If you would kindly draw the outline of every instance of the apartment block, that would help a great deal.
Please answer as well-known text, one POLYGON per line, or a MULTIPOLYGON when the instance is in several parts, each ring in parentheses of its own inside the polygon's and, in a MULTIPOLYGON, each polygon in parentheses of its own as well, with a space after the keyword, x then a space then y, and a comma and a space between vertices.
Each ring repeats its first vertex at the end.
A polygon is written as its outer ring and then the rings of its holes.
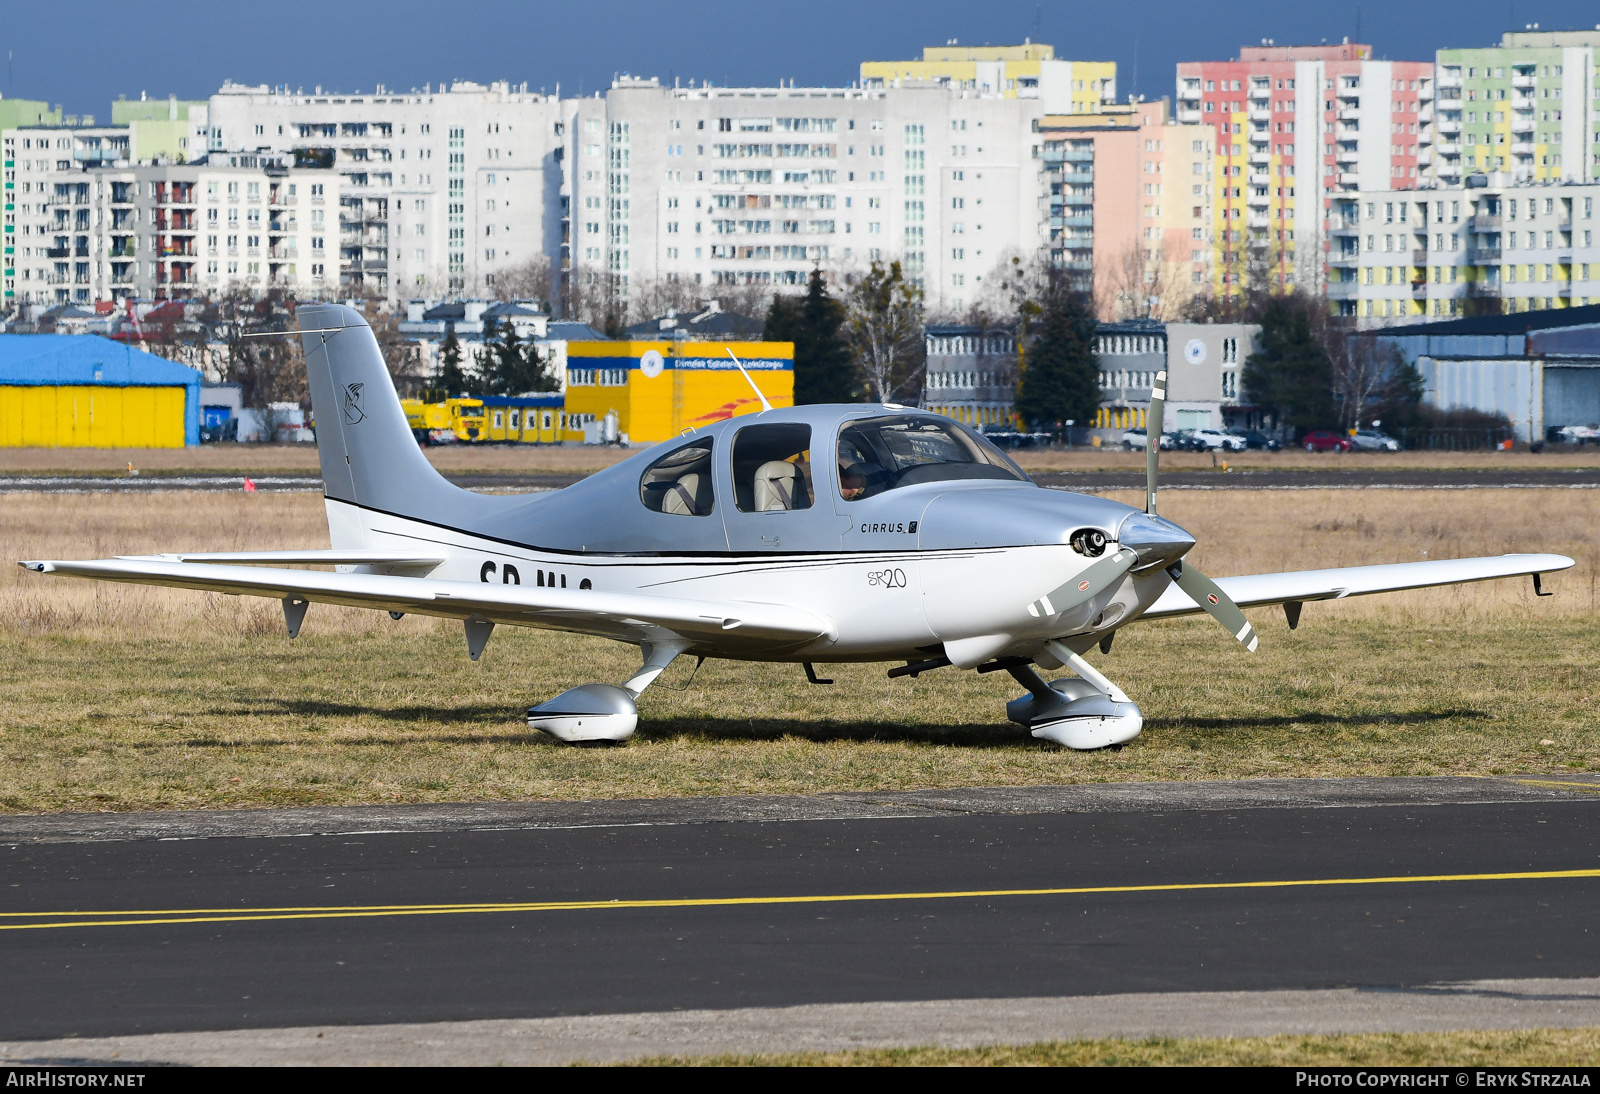
POLYGON ((1600 247, 1596 238, 1600 184, 1517 185, 1505 173, 1475 180, 1486 184, 1425 190, 1378 190, 1342 197, 1336 203, 1337 224, 1328 293, 1336 313, 1376 320, 1523 312, 1600 303, 1600 247))
POLYGON ((1499 46, 1477 49, 1445 49, 1437 51, 1439 130, 1437 177, 1446 185, 1456 185, 1473 172, 1506 171, 1516 182, 1585 181, 1600 178, 1600 112, 1597 108, 1596 47, 1600 45, 1600 28, 1592 31, 1526 31, 1505 33, 1499 46))
POLYGON ((1371 46, 1346 43, 1332 46, 1243 47, 1236 61, 1180 63, 1177 74, 1179 121, 1209 126, 1215 130, 1213 233, 1218 289, 1226 293, 1245 276, 1252 248, 1265 248, 1273 284, 1321 285, 1322 261, 1336 197, 1366 189, 1411 189, 1427 178, 1433 159, 1433 63, 1373 61, 1371 46))
POLYGON ((209 100, 209 148, 215 152, 265 152, 288 157, 295 166, 330 168, 339 175, 337 279, 344 292, 397 300, 415 296, 451 297, 492 294, 497 276, 561 252, 566 209, 563 198, 564 109, 557 97, 498 82, 486 85, 460 81, 401 93, 380 87, 370 94, 336 94, 228 84, 209 100))
POLYGON ((1039 159, 1045 206, 1048 257, 1057 267, 1080 273, 1092 291, 1102 319, 1159 318, 1177 308, 1207 280, 1211 262, 1213 180, 1216 138, 1211 127, 1176 124, 1163 101, 1105 108, 1093 115, 1048 115, 1039 121, 1039 159))
POLYGON ((1116 103, 1116 62, 1071 61, 1055 59, 1053 45, 1028 43, 1017 46, 961 46, 953 40, 941 47, 925 47, 921 60, 863 62, 860 67, 861 87, 880 89, 904 84, 908 81, 926 81, 961 90, 1008 98, 1035 98, 1041 100, 1047 113, 1097 114, 1103 105, 1116 103))
POLYGON ((649 281, 801 287, 814 265, 836 271, 861 270, 874 261, 902 261, 908 277, 924 287, 929 308, 959 310, 974 299, 991 270, 1014 254, 1033 254, 1041 245, 1041 181, 1034 155, 1041 102, 928 83, 877 89, 664 87, 655 79, 623 78, 601 99, 577 101, 566 148, 572 215, 571 276, 588 287, 612 286, 620 296, 649 281))
POLYGON ((169 299, 207 293, 279 289, 308 297, 326 295, 338 285, 328 272, 337 252, 332 245, 340 178, 331 170, 292 168, 280 158, 250 154, 215 154, 191 164, 138 163, 120 154, 127 130, 75 130, 69 139, 58 130, 20 129, 3 134, 5 157, 18 163, 14 255, 8 253, 5 285, 8 302, 27 304, 85 303, 128 298, 169 299), (93 159, 54 158, 84 148, 111 152, 93 159))

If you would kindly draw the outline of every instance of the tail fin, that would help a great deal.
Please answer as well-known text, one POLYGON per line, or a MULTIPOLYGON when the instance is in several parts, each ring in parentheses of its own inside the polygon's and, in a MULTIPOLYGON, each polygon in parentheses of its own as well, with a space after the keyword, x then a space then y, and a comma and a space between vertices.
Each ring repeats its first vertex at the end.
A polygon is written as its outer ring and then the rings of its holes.
POLYGON ((340 305, 322 304, 300 306, 298 313, 326 497, 378 511, 460 527, 476 523, 475 518, 500 509, 499 499, 462 490, 445 480, 424 457, 412 433, 371 328, 356 310, 340 305))

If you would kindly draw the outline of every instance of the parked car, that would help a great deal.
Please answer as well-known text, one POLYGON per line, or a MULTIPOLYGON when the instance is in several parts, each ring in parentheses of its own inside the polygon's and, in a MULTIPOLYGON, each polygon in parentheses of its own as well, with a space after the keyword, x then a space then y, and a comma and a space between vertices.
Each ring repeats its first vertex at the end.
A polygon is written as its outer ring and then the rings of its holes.
POLYGON ((1325 430, 1309 431, 1302 439, 1301 444, 1306 452, 1325 452, 1329 451, 1346 452, 1353 450, 1353 446, 1349 438, 1325 430))
POLYGON ((1187 431, 1189 445, 1196 450, 1209 450, 1242 451, 1247 447, 1243 440, 1228 432, 1215 429, 1204 428, 1187 431))
POLYGON ((1130 429, 1123 432, 1121 436, 1121 447, 1128 451, 1142 451, 1146 449, 1148 443, 1146 431, 1142 429, 1130 429))
POLYGON ((1587 443, 1600 445, 1600 429, 1591 426, 1569 425, 1557 428, 1553 428, 1548 431, 1548 439, 1554 443, 1572 444, 1580 446, 1587 443))
POLYGON ((1382 451, 1397 452, 1401 450, 1400 442, 1378 430, 1367 429, 1356 431, 1350 438, 1351 442, 1356 450, 1369 451, 1382 451))
POLYGON ((1255 430, 1240 430, 1236 429, 1229 431, 1232 435, 1242 440, 1245 448, 1255 450, 1278 451, 1282 448, 1280 442, 1255 430))

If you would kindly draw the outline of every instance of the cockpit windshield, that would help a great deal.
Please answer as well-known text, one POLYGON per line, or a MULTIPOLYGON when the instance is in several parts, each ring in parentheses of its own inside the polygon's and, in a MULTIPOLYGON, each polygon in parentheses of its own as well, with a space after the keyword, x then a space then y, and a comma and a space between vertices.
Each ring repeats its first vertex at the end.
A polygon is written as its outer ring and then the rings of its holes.
POLYGON ((995 446, 955 421, 931 415, 901 415, 848 422, 839 433, 838 458, 841 496, 847 501, 868 498, 899 487, 928 482, 963 479, 994 479, 1027 482, 1027 476, 995 446))

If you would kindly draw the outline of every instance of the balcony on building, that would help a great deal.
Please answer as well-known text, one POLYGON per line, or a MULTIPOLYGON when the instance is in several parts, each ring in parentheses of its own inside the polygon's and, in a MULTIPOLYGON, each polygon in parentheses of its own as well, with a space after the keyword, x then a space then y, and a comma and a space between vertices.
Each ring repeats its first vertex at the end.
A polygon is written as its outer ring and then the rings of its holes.
POLYGON ((1246 224, 1253 229, 1264 229, 1271 227, 1271 220, 1268 216, 1262 215, 1251 215, 1247 217, 1246 224))
POLYGON ((1460 133, 1461 129, 1461 121, 1458 119, 1440 119, 1437 125, 1438 132, 1442 135, 1449 135, 1453 136, 1460 133))
POLYGON ((1528 162, 1531 163, 1531 158, 1535 150, 1535 145, 1530 142, 1523 141, 1521 142, 1514 142, 1511 146, 1511 151, 1513 155, 1530 157, 1528 162))
POLYGON ((1459 156, 1461 152, 1461 145, 1457 142, 1451 141, 1449 142, 1442 142, 1436 146, 1436 151, 1442 156, 1459 156))
POLYGON ((1253 186, 1271 186, 1271 176, 1267 173, 1258 173, 1252 172, 1248 177, 1249 184, 1253 186))
POLYGON ((1432 122, 1434 117, 1434 110, 1431 104, 1424 104, 1419 110, 1417 120, 1420 124, 1428 124, 1432 122))
POLYGON ((1526 73, 1516 73, 1512 76, 1511 83, 1514 88, 1534 88, 1536 85, 1536 79, 1533 73, 1528 72, 1526 73))
POLYGON ((1422 267, 1427 265, 1429 261, 1429 251, 1425 248, 1416 248, 1412 251, 1411 260, 1411 265, 1418 267, 1422 267))
POLYGON ((1338 181, 1341 186, 1354 187, 1359 185, 1360 180, 1358 172, 1341 172, 1338 176, 1338 181))
POLYGON ((1358 106, 1342 105, 1337 112, 1337 116, 1340 121, 1359 121, 1361 116, 1360 108, 1358 106))
POLYGON ((1339 164, 1350 164, 1359 161, 1359 153, 1356 147, 1347 147, 1341 143, 1338 147, 1335 158, 1339 164))
POLYGON ((1253 166, 1265 166, 1270 165, 1270 155, 1265 149, 1257 150, 1253 148, 1248 157, 1248 162, 1253 166))
POLYGON ((1510 125, 1511 130, 1515 133, 1531 133, 1536 127, 1535 120, 1531 112, 1525 117, 1514 115, 1510 125))
POLYGON ((1497 264, 1501 261, 1502 251, 1498 248, 1474 248, 1467 251, 1467 259, 1469 263, 1474 265, 1497 264))
POLYGON ((1270 123, 1272 120, 1272 113, 1269 107, 1253 107, 1248 112, 1249 119, 1254 122, 1270 123))
POLYGON ((1201 122, 1202 115, 1200 110, 1184 107, 1180 107, 1177 112, 1178 121, 1182 124, 1197 124, 1201 122))
POLYGON ((1445 69, 1440 69, 1436 77, 1436 86, 1441 89, 1446 88, 1460 88, 1462 84, 1462 78, 1459 69, 1452 72, 1445 69))
POLYGON ((1502 216, 1497 214, 1480 213, 1470 218, 1467 222, 1467 229, 1472 232, 1480 232, 1499 231, 1502 226, 1502 216))

